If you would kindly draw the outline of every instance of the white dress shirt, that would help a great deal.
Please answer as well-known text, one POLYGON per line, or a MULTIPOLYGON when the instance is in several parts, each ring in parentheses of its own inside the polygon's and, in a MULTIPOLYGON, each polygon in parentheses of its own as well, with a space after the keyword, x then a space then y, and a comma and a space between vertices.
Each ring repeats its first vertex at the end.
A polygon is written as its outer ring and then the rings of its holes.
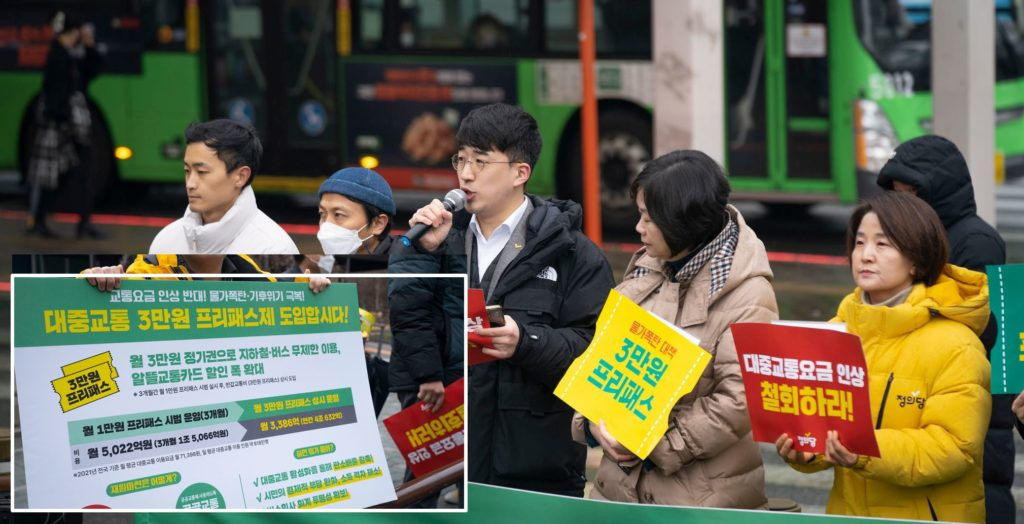
POLYGON ((476 239, 478 277, 482 280, 485 272, 492 262, 496 259, 511 237, 512 232, 522 219, 527 209, 527 201, 525 195, 522 204, 501 224, 493 231, 489 239, 484 237, 475 214, 472 217, 469 227, 476 239))

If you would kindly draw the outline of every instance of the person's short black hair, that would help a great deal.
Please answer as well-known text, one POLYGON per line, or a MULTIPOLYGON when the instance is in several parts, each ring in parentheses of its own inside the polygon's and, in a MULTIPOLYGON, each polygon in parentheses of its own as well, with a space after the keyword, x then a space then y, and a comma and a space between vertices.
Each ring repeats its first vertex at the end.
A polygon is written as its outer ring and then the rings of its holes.
POLYGON ((224 162, 229 173, 243 166, 250 166, 251 174, 245 185, 251 184, 259 169, 263 148, 255 129, 250 125, 227 119, 218 119, 205 122, 191 123, 185 131, 186 144, 201 142, 215 151, 218 158, 224 162))
POLYGON ((346 197, 361 205, 365 213, 368 220, 368 223, 380 215, 383 214, 387 215, 387 223, 383 231, 378 235, 376 235, 379 241, 382 241, 389 236, 394 220, 394 216, 376 207, 351 197, 346 197))
POLYGON ((726 207, 731 189, 730 185, 721 167, 703 152, 694 150, 676 150, 648 162, 630 186, 630 196, 635 200, 641 190, 644 194, 646 208, 651 219, 660 230, 673 255, 689 250, 711 240, 720 233, 727 223, 726 207))
POLYGON ((933 285, 942 273, 948 260, 949 250, 946 232, 936 212, 923 200, 913 194, 888 191, 871 198, 859 205, 852 214, 848 225, 846 246, 848 258, 852 265, 852 257, 856 244, 857 231, 865 215, 875 213, 882 229, 888 239, 895 247, 914 266, 913 283, 923 282, 927 286, 933 285))
POLYGON ((528 163, 532 169, 536 165, 542 146, 542 140, 536 120, 528 113, 516 106, 500 103, 477 107, 471 111, 462 119, 456 137, 459 148, 467 146, 485 151, 494 150, 501 152, 508 156, 510 161, 528 163))

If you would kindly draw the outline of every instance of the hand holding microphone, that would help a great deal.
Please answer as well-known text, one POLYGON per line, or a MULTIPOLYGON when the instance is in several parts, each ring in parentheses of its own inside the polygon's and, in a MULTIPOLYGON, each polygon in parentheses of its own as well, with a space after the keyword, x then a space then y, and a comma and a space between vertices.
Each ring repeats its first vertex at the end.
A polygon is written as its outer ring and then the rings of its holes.
POLYGON ((435 199, 429 204, 416 211, 409 221, 410 229, 405 235, 401 237, 401 242, 406 246, 411 246, 413 242, 418 242, 422 248, 428 251, 433 251, 437 249, 447 236, 452 226, 452 214, 464 208, 466 195, 461 189, 455 189, 448 192, 442 201, 435 199))

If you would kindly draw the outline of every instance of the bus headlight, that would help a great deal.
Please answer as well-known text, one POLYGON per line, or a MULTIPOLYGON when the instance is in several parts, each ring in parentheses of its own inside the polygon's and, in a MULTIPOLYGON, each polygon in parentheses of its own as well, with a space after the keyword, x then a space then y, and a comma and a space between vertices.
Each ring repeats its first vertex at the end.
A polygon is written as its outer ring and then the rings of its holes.
POLYGON ((119 146, 115 148, 114 153, 115 158, 122 160, 126 160, 130 159, 133 155, 132 149, 126 146, 119 146))
POLYGON ((360 166, 367 169, 376 169, 379 165, 379 160, 377 157, 370 155, 365 155, 359 159, 360 166))
POLYGON ((877 173, 891 156, 899 142, 890 121, 880 106, 874 101, 861 99, 857 101, 855 108, 855 119, 856 160, 858 169, 877 173))

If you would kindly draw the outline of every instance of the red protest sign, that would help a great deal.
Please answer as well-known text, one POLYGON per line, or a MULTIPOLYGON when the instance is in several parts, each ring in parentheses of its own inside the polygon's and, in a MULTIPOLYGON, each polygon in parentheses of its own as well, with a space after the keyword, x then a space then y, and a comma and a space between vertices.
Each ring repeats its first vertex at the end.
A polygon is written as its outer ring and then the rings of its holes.
POLYGON ((879 452, 873 426, 866 364, 859 338, 852 334, 826 329, 755 323, 738 323, 731 326, 743 378, 754 441, 773 443, 783 433, 791 435, 796 450, 824 454, 827 430, 837 430, 841 441, 853 453, 878 457, 879 452))
POLYGON ((481 352, 481 348, 491 343, 491 338, 478 335, 472 332, 479 328, 489 328, 490 324, 486 314, 486 305, 483 290, 470 287, 467 291, 467 304, 468 314, 467 318, 468 362, 470 366, 495 360, 497 358, 481 352))
POLYGON ((382 421, 396 445, 416 477, 420 477, 462 459, 464 455, 464 377, 445 388, 445 397, 441 408, 435 413, 423 409, 423 402, 418 402, 382 421))

